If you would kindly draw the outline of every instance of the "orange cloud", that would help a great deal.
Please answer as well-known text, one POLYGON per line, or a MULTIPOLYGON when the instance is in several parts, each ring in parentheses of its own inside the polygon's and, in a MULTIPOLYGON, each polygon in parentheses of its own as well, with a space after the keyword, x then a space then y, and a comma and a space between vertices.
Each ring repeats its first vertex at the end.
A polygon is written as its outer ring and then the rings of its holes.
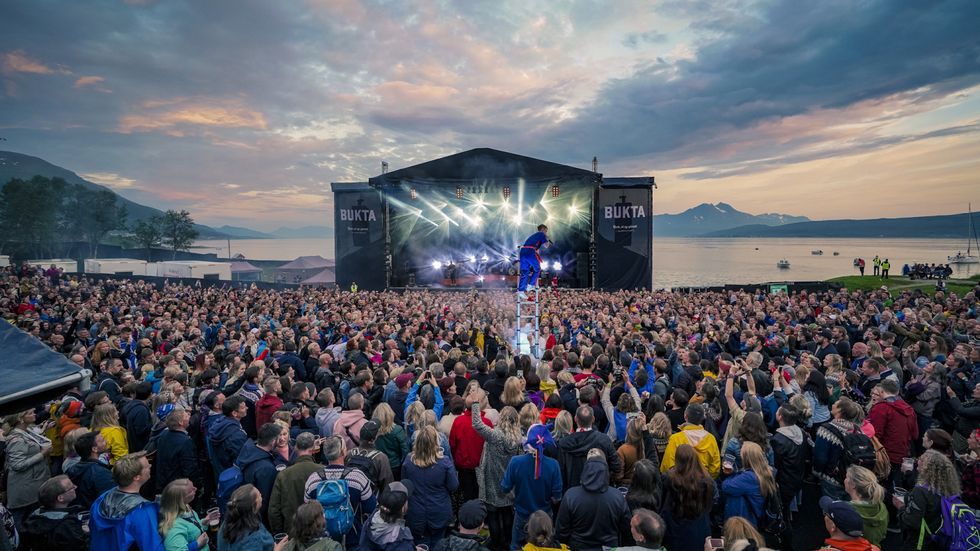
POLYGON ((244 128, 261 129, 267 128, 267 121, 262 113, 247 107, 238 100, 225 100, 209 98, 180 98, 182 99, 149 101, 141 105, 143 112, 122 117, 117 130, 124 133, 161 131, 174 135, 183 135, 186 127, 244 128))
POLYGON ((36 60, 29 58, 21 49, 3 54, 0 64, 3 73, 7 74, 20 73, 43 74, 53 74, 55 71, 42 63, 36 60))
POLYGON ((80 88, 86 86, 96 85, 104 82, 104 78, 99 76, 82 76, 75 81, 74 88, 80 88))

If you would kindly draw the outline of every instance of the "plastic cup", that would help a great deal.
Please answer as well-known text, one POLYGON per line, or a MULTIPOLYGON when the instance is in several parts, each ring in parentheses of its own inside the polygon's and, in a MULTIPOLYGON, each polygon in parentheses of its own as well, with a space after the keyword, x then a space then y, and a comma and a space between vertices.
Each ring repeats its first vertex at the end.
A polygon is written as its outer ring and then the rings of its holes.
POLYGON ((904 503, 906 503, 907 496, 908 494, 908 490, 900 487, 896 487, 893 491, 893 495, 899 499, 904 503))
POLYGON ((903 459, 901 468, 902 472, 912 472, 915 467, 915 458, 907 457, 903 459))
POLYGON ((281 543, 287 536, 287 533, 278 533, 273 536, 275 544, 281 543))
POLYGON ((206 516, 208 523, 212 528, 217 527, 220 523, 220 510, 218 507, 214 507, 207 510, 206 516))
POLYGON ((625 498, 628 493, 630 488, 621 486, 617 488, 619 491, 625 498))
POLYGON ((428 546, 424 544, 419 544, 421 545, 417 545, 415 548, 416 551, 429 551, 429 547, 428 546))

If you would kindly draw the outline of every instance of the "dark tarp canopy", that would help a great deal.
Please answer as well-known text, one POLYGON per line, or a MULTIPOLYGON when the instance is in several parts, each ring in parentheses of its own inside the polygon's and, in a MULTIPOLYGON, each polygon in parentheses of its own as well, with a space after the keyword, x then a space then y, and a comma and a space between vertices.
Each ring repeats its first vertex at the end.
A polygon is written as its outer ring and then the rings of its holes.
POLYGON ((82 379, 87 379, 88 373, 62 355, 54 351, 33 336, 18 329, 4 320, 0 320, 0 416, 30 409, 44 402, 58 397, 71 387, 80 386, 82 379))

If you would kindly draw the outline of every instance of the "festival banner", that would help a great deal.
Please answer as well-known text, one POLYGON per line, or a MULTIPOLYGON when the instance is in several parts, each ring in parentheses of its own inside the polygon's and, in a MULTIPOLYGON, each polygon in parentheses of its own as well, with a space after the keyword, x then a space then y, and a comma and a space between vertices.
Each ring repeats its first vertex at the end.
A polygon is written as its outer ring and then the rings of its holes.
POLYGON ((336 281, 341 289, 348 290, 354 282, 360 290, 383 290, 386 286, 384 223, 384 211, 381 196, 376 190, 363 190, 359 191, 334 191, 335 213, 336 281))
POLYGON ((632 289, 650 289, 652 285, 652 247, 653 231, 652 192, 650 188, 642 187, 621 188, 600 187, 595 212, 597 266, 595 287, 605 290, 632 289))

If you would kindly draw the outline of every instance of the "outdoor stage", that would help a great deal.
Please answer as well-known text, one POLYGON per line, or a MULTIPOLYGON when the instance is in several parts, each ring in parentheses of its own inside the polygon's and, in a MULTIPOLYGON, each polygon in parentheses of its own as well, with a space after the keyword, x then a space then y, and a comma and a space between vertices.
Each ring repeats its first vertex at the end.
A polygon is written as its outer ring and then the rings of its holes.
POLYGON ((517 286, 519 248, 540 224, 547 224, 553 245, 540 251, 545 279, 540 286, 551 286, 553 277, 561 288, 652 288, 652 178, 604 178, 600 173, 490 149, 476 149, 379 175, 361 183, 334 183, 337 283, 344 288, 355 282, 362 289, 466 287, 471 288, 512 288, 517 286))

